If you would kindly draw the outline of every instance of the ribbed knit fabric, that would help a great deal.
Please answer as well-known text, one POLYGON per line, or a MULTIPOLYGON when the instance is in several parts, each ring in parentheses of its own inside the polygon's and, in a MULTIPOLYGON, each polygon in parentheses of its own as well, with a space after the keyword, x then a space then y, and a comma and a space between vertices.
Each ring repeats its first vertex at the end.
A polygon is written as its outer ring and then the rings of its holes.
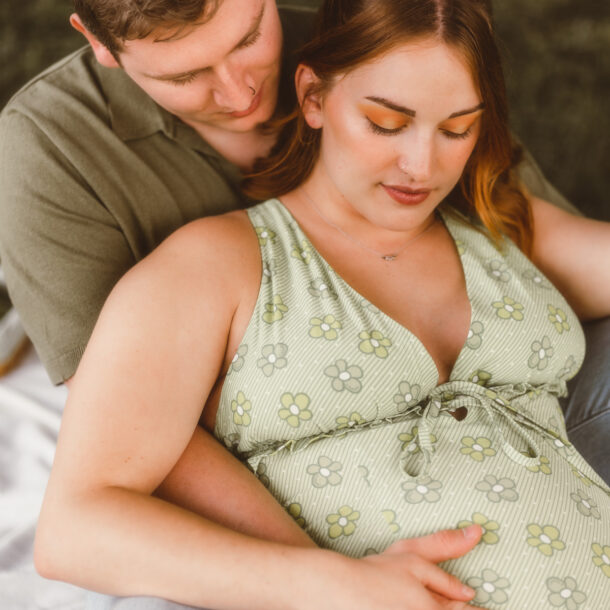
POLYGON ((339 277, 309 242, 288 210, 276 199, 247 210, 258 236, 264 272, 256 307, 224 383, 214 433, 256 472, 263 482, 318 544, 355 557, 383 550, 394 541, 477 522, 485 529, 481 543, 465 557, 445 563, 444 567, 477 590, 476 604, 482 607, 520 610, 550 608, 602 610, 610 598, 610 491, 567 440, 557 397, 565 392, 565 381, 577 373, 585 353, 581 325, 563 297, 510 241, 502 252, 483 233, 449 212, 441 215, 461 257, 472 311, 470 332, 447 383, 437 386, 438 372, 433 360, 416 336, 371 304, 339 277), (468 415, 459 422, 448 411, 465 406, 468 415))

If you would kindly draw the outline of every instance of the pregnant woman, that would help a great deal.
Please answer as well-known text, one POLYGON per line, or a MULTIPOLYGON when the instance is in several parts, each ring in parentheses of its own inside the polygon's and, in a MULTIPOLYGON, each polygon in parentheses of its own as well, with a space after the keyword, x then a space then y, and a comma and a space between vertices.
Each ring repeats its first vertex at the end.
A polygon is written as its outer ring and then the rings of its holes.
POLYGON ((120 282, 108 301, 71 389, 38 537, 38 563, 46 574, 115 595, 152 595, 215 608, 464 608, 465 598, 442 591, 441 576, 406 578, 403 539, 475 524, 484 532, 476 548, 442 567, 473 589, 475 606, 495 609, 602 608, 610 596, 610 491, 568 441, 558 399, 583 360, 584 342, 578 319, 610 314, 610 225, 573 217, 525 193, 512 172, 519 157, 510 140, 502 74, 486 2, 475 0, 345 0, 325 3, 317 36, 305 47, 296 77, 299 108, 282 133, 275 155, 246 185, 250 195, 276 197, 250 209, 199 221, 179 231, 120 282), (322 549, 299 548, 247 538, 150 496, 187 446, 205 403, 202 420, 251 469, 322 549))

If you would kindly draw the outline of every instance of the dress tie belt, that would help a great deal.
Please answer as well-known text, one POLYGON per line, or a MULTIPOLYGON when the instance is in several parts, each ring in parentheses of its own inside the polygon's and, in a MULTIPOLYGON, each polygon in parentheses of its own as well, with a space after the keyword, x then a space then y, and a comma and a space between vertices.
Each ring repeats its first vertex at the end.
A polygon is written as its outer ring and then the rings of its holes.
POLYGON ((424 401, 412 406, 408 411, 417 417, 418 432, 415 440, 423 457, 423 468, 415 472, 409 472, 408 465, 412 463, 411 456, 404 454, 400 465, 409 476, 414 477, 427 474, 434 452, 432 432, 439 416, 443 413, 451 414, 461 408, 482 410, 488 418, 492 429, 504 453, 514 462, 525 467, 540 466, 541 451, 529 430, 535 430, 554 441, 559 439, 565 446, 571 446, 568 441, 555 432, 541 425, 521 412, 511 402, 533 390, 543 390, 561 395, 563 389, 558 386, 531 386, 527 384, 487 387, 468 381, 451 381, 434 388, 424 401), (527 443, 530 455, 525 455, 516 449, 507 439, 500 423, 505 424, 527 443))
POLYGON ((413 454, 407 454, 404 448, 399 467, 407 476, 414 478, 427 473, 435 452, 432 440, 432 433, 440 416, 451 417, 450 413, 462 407, 469 409, 481 409, 490 421, 493 432, 504 452, 512 461, 525 467, 540 466, 541 451, 529 431, 535 432, 554 441, 560 440, 565 446, 572 447, 569 442, 553 430, 547 428, 526 415, 513 404, 517 399, 523 399, 530 392, 552 394, 559 397, 565 394, 565 383, 533 385, 528 383, 499 385, 488 388, 472 382, 456 380, 435 387, 425 398, 399 414, 361 422, 352 422, 346 427, 316 433, 302 438, 258 442, 251 450, 239 452, 240 459, 247 461, 251 469, 256 473, 261 460, 281 452, 295 453, 303 450, 319 440, 343 436, 363 430, 411 421, 419 428, 414 439, 423 457, 418 465, 413 463, 413 454), (528 444, 530 456, 520 453, 506 438, 501 424, 506 425, 528 444))

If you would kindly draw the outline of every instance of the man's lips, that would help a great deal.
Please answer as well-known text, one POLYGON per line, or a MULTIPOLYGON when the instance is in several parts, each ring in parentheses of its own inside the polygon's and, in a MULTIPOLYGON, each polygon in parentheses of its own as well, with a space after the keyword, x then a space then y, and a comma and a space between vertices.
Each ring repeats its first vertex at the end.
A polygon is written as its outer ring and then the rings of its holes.
POLYGON ((246 109, 242 111, 236 111, 227 113, 229 117, 236 118, 242 118, 248 116, 256 111, 258 108, 262 99, 263 87, 261 87, 258 92, 253 99, 251 105, 246 109))
POLYGON ((388 195, 397 202, 406 205, 416 205, 422 202, 427 198, 431 191, 431 189, 425 189, 421 188, 415 189, 409 187, 394 185, 388 185, 382 184, 382 186, 388 195))

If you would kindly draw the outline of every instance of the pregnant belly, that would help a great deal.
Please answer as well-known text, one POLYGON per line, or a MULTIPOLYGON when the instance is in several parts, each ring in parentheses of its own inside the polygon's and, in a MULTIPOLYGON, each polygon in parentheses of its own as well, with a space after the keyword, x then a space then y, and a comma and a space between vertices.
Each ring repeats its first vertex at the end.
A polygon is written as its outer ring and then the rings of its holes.
POLYGON ((297 451, 283 450, 261 458, 257 463, 257 475, 319 545, 355 557, 381 552, 399 538, 425 535, 443 528, 461 527, 474 522, 484 527, 483 541, 469 554, 443 566, 476 589, 478 605, 490 608, 552 608, 551 597, 557 588, 565 595, 573 589, 576 601, 586 594, 587 604, 575 608, 601 608, 610 595, 610 499, 600 480, 573 448, 529 430, 528 437, 534 441, 538 459, 520 462, 511 453, 531 456, 534 451, 526 436, 508 427, 500 432, 484 414, 471 413, 462 422, 446 415, 439 418, 427 436, 430 451, 422 452, 417 421, 405 421, 351 431, 341 437, 321 438, 297 451))

